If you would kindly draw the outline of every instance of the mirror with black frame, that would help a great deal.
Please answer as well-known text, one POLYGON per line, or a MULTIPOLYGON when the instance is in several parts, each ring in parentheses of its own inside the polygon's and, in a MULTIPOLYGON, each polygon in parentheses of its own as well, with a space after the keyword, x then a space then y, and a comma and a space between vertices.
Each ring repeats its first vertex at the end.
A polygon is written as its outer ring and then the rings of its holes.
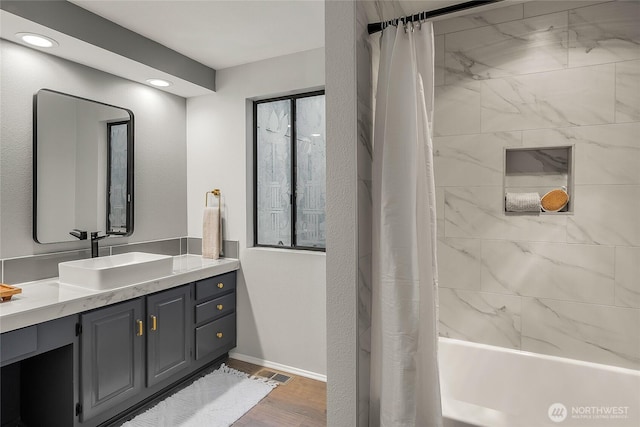
POLYGON ((34 97, 33 162, 33 239, 39 243, 55 243, 73 241, 92 232, 113 236, 127 236, 133 233, 133 153, 134 117, 131 110, 47 89, 41 89, 34 97))

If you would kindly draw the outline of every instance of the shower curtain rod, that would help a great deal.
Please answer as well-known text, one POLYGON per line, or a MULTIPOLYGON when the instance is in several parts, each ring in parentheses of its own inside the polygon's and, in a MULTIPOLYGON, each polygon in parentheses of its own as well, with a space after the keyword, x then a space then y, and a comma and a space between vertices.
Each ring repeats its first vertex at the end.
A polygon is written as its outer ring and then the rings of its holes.
POLYGON ((502 1, 503 0, 477 0, 475 1, 469 1, 462 3, 438 9, 423 12, 416 14, 377 23, 371 23, 367 26, 369 35, 383 30, 387 25, 396 25, 400 22, 406 23, 407 22, 415 22, 429 19, 430 18, 460 11, 502 1))

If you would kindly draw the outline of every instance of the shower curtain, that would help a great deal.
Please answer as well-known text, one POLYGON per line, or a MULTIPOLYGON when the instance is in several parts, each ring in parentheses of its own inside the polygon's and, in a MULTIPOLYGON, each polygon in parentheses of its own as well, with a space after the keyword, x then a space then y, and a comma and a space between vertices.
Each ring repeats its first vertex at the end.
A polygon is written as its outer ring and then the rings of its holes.
POLYGON ((373 169, 373 287, 370 407, 369 424, 373 427, 438 427, 442 424, 437 355, 437 285, 435 191, 433 171, 432 132, 434 73, 433 29, 431 23, 390 26, 382 34, 375 113, 373 169))

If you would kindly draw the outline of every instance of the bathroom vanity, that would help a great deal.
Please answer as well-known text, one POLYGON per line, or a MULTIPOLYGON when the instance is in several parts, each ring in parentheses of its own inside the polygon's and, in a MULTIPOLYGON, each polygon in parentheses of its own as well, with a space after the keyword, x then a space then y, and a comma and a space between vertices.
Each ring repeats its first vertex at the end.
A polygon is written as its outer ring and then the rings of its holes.
POLYGON ((62 284, 56 279, 21 284, 23 294, 0 306, 1 413, 1 426, 90 426, 107 425, 127 413, 145 405, 174 388, 228 353, 236 344, 236 271, 240 264, 234 259, 207 260, 193 254, 174 257, 172 275, 150 281, 108 290, 96 290, 62 284))

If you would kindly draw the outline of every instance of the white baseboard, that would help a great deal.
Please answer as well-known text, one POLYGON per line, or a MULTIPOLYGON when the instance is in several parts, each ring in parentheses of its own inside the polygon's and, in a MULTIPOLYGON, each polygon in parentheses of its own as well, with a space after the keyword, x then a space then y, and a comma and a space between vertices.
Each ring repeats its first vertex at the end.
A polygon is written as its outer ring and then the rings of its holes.
POLYGON ((250 363, 267 368, 273 369, 320 381, 324 382, 328 381, 326 375, 321 374, 285 365, 278 363, 269 361, 238 353, 231 351, 228 356, 231 358, 250 363))

